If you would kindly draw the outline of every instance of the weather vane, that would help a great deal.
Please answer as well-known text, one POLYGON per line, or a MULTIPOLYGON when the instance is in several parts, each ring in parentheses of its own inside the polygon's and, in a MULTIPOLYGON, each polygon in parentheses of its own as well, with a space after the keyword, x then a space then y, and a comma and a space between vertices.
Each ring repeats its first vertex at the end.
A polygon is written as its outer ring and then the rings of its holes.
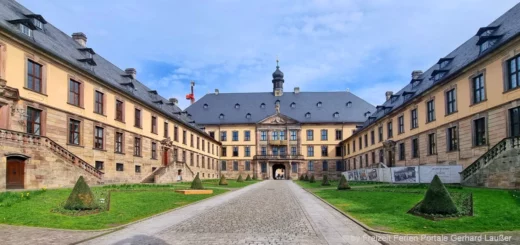
POLYGON ((276 58, 277 68, 279 68, 279 61, 278 54, 276 58))

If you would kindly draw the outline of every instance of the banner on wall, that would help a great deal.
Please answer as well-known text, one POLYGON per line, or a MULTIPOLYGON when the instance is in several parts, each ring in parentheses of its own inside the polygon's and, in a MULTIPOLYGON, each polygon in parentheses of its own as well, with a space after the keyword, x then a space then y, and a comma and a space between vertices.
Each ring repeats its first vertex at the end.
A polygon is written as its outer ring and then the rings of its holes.
POLYGON ((448 165, 446 166, 413 166, 401 167, 381 168, 359 169, 343 172, 348 181, 372 181, 394 183, 430 183, 434 176, 438 175, 443 183, 460 183, 460 173, 462 170, 462 165, 448 165))
POLYGON ((435 175, 438 175, 443 183, 460 183, 460 172, 462 172, 462 165, 451 165, 449 166, 420 166, 419 170, 420 182, 423 183, 430 183, 435 175))
POLYGON ((393 167, 392 170, 393 183, 418 183, 418 174, 417 167, 393 167))

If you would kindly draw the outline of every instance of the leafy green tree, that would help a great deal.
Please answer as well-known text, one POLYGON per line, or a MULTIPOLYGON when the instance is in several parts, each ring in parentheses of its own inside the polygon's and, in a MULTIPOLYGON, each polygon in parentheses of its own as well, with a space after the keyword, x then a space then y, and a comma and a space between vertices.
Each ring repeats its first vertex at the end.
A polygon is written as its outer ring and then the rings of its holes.
POLYGON ((226 176, 222 174, 220 178, 219 185, 228 185, 227 180, 225 177, 226 176))
POLYGON ((200 190, 204 189, 204 188, 201 181, 199 177, 199 173, 197 173, 197 174, 193 181, 192 180, 191 189, 200 190))
POLYGON ((324 175, 322 181, 321 185, 324 186, 329 186, 331 185, 328 179, 328 175, 324 175))
POLYGON ((435 175, 426 193, 424 198, 417 208, 420 213, 429 214, 440 214, 444 215, 449 214, 454 214, 458 213, 457 208, 450 195, 448 191, 441 181, 439 177, 435 175))
POLYGON ((99 207, 92 192, 90 188, 81 175, 77 181, 75 185, 64 206, 65 209, 72 210, 88 210, 95 209, 99 207))
POLYGON ((337 188, 339 190, 346 190, 351 189, 351 188, 348 183, 346 178, 345 175, 342 174, 341 177, 339 184, 337 188))

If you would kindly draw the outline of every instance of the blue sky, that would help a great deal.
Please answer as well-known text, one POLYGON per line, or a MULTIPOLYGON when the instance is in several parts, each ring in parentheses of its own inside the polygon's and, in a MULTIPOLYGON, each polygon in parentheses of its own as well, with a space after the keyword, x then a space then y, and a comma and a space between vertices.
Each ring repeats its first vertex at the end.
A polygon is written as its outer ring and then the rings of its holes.
POLYGON ((271 75, 275 68, 277 55, 280 60, 280 66, 285 75, 284 91, 292 91, 296 85, 303 91, 339 91, 347 89, 375 105, 384 102, 384 92, 388 90, 396 91, 409 82, 411 70, 425 70, 476 33, 479 27, 487 25, 516 4, 517 0, 434 0, 430 1, 398 0, 325 0, 319 1, 275 0, 216 0, 212 1, 134 0, 49 0, 18 0, 25 6, 68 34, 81 31, 88 36, 87 45, 122 69, 136 67, 138 79, 164 96, 178 98, 183 109, 190 103, 183 98, 189 91, 189 80, 195 80, 195 97, 199 98, 217 88, 222 92, 263 92, 272 90, 271 75))

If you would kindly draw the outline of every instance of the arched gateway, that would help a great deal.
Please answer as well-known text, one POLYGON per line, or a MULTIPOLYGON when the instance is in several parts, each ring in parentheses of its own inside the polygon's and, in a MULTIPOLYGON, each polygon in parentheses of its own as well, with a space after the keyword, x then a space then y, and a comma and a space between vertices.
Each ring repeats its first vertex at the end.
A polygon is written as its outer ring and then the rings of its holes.
POLYGON ((272 178, 275 179, 287 179, 287 175, 286 166, 283 164, 274 164, 272 167, 272 178))

